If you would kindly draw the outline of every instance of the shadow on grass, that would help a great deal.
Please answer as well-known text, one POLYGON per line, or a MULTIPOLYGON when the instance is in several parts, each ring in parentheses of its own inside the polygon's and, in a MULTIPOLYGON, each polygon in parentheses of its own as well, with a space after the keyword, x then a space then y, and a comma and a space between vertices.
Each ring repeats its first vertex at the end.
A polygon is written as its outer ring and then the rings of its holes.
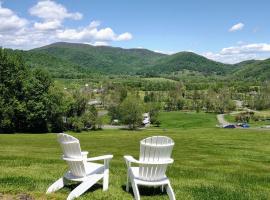
MULTIPOLYGON (((102 184, 97 183, 95 184, 86 191, 85 193, 91 192, 95 192, 95 191, 103 188, 102 184)), ((69 192, 70 192, 76 188, 78 185, 79 187, 80 182, 79 184, 77 183, 71 183, 67 185, 65 185, 63 189, 69 190, 69 192)))
MULTIPOLYGON (((139 192, 141 197, 142 196, 160 196, 167 195, 166 191, 164 188, 164 192, 162 192, 161 187, 150 187, 142 186, 138 186, 139 192)), ((133 197, 134 195, 133 190, 131 186, 130 185, 129 192, 126 193, 128 193, 132 195, 133 197)), ((124 192, 126 192, 126 186, 127 185, 122 185, 121 187, 124 192)))

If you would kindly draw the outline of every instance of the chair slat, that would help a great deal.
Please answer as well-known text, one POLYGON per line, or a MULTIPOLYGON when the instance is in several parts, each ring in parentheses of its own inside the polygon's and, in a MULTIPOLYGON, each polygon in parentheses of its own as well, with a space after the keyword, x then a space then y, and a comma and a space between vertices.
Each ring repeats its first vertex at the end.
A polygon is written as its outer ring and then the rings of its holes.
MULTIPOLYGON (((171 156, 172 151, 174 144, 173 140, 171 138, 163 136, 154 136, 145 139, 141 141, 140 146, 140 156, 139 160, 142 161, 161 161, 165 159, 169 159, 171 156)), ((153 181, 161 179, 165 177, 167 166, 166 164, 157 164, 155 165, 147 165, 149 166, 141 165, 139 167, 139 175, 141 179, 146 180, 153 181)))
MULTIPOLYGON (((59 133, 61 134, 58 134, 58 142, 60 143, 63 153, 66 158, 82 158, 81 148, 80 145, 79 140, 73 137, 63 133, 59 133)), ((69 167, 70 172, 75 176, 82 177, 86 176, 86 172, 84 162, 82 161, 66 161, 69 167)))

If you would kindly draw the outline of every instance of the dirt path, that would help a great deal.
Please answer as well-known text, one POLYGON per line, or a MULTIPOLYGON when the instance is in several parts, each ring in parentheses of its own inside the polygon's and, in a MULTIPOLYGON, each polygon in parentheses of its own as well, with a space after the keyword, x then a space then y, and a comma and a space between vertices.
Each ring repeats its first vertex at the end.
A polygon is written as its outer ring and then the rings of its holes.
POLYGON ((230 123, 225 120, 224 115, 226 114, 219 114, 217 115, 217 119, 218 121, 220 126, 222 126, 222 127, 227 125, 230 124, 230 123))

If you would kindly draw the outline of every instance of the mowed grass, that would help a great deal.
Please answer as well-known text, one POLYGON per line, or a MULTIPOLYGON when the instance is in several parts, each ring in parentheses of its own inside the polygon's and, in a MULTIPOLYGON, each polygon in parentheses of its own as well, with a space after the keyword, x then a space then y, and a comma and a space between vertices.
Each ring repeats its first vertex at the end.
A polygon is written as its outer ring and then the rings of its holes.
POLYGON ((214 127, 217 123, 216 116, 215 114, 204 113, 202 112, 198 113, 194 112, 179 112, 175 111, 173 112, 161 112, 159 118, 161 122, 161 123, 160 127, 165 128, 170 128, 168 129, 175 128, 181 128, 185 129, 196 128, 210 128, 214 127))
MULTIPOLYGON (((171 121, 167 126, 163 122, 164 129, 150 129, 141 131, 109 130, 74 134, 81 142, 82 149, 89 151, 89 156, 96 156, 106 154, 114 154, 110 167, 110 186, 108 192, 103 192, 101 185, 96 185, 78 199, 133 199, 132 193, 125 192, 126 176, 126 167, 122 155, 130 154, 138 158, 139 150, 139 141, 146 137, 154 135, 166 135, 172 138, 176 143, 172 157, 176 160, 168 169, 167 174, 170 179, 176 195, 176 199, 244 199, 270 199, 270 131, 233 130, 214 128, 207 128, 214 116, 205 114, 205 124, 200 125, 204 128, 170 128, 171 121)), ((26 193, 37 199, 65 199, 74 186, 74 184, 50 195, 45 195, 46 189, 68 169, 65 162, 61 160, 61 150, 57 143, 55 134, 2 134, 0 138, 0 193, 11 195, 26 193)), ((158 188, 154 189, 141 187, 140 189, 142 200, 155 200, 168 199, 167 195, 161 192, 158 188)), ((168 118, 170 114, 177 116, 177 113, 166 113, 168 118)), ((194 118, 203 118, 194 113, 194 118)), ((183 112, 178 114, 182 116, 183 112)))

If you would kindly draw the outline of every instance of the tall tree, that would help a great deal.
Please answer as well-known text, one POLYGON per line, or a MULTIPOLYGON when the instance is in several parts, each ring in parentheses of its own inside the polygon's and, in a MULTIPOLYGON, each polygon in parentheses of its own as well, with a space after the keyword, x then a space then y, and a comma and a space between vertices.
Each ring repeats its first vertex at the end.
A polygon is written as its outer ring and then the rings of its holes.
POLYGON ((143 103, 142 102, 139 97, 135 96, 128 96, 120 105, 120 111, 121 119, 124 124, 128 124, 129 128, 132 129, 136 129, 142 122, 142 116, 144 109, 143 103))

